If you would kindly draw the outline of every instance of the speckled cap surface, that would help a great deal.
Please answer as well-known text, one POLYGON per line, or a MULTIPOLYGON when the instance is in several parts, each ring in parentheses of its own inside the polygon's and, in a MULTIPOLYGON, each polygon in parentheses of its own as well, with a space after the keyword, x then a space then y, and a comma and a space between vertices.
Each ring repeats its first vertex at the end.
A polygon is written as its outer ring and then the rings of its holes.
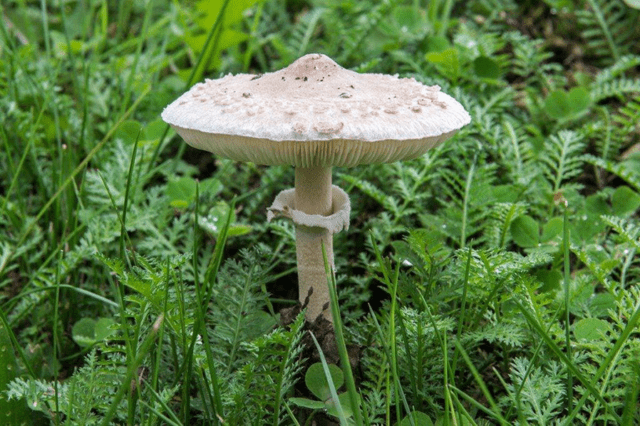
POLYGON ((360 164, 387 162, 415 158, 446 139, 470 121, 470 116, 458 102, 435 86, 426 86, 414 80, 379 74, 361 74, 342 68, 327 56, 320 54, 308 54, 282 70, 261 75, 242 74, 199 83, 164 109, 162 117, 192 146, 238 161, 249 161, 259 164, 288 164, 296 166, 354 166, 360 164))

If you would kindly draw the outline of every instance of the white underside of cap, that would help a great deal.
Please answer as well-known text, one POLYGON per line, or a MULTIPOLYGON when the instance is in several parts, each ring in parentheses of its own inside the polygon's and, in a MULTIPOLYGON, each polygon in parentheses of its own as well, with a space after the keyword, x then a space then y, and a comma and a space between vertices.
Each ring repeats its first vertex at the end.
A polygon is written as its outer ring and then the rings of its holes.
POLYGON ((341 139, 310 141, 301 142, 297 141, 277 141, 238 136, 233 136, 221 134, 213 135, 194 130, 175 127, 175 129, 189 145, 235 161, 248 162, 264 165, 290 165, 298 167, 332 166, 345 167, 352 167, 363 164, 387 163, 412 159, 420 156, 452 136, 455 130, 438 136, 421 139, 399 140, 385 140, 374 142, 346 140, 341 139))

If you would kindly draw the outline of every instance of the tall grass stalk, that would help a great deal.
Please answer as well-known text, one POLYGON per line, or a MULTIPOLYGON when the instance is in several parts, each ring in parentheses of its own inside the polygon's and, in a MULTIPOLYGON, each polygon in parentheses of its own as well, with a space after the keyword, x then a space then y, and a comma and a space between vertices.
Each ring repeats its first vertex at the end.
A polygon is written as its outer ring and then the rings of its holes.
MULTIPOLYGON (((97 144, 68 176, 51 197, 44 205, 32 221, 21 234, 17 242, 10 252, 10 256, 14 255, 19 247, 24 243, 26 239, 36 226, 38 222, 78 174, 83 171, 90 161, 96 154, 111 138, 117 129, 136 109, 140 103, 146 96, 150 92, 151 88, 146 88, 128 110, 124 113, 108 131, 101 141, 97 144)), ((3 272, 5 265, 0 265, 0 276, 3 272)))
POLYGON ((110 407, 101 421, 100 426, 108 426, 119 408, 120 403, 125 396, 126 393, 130 391, 133 380, 137 383, 137 379, 134 379, 137 373, 138 368, 150 351, 164 322, 164 318, 161 314, 156 319, 149 333, 140 346, 137 351, 136 357, 127 364, 127 371, 119 387, 117 392, 114 396, 110 407))
MULTIPOLYGON (((573 359, 572 350, 570 319, 570 296, 571 292, 570 285, 570 251, 569 247, 570 243, 569 237, 570 237, 569 225, 568 206, 565 201, 563 217, 563 269, 564 275, 563 279, 564 287, 565 331, 565 342, 567 355, 568 359, 573 359)), ((573 377, 571 371, 567 370, 567 380, 566 399, 567 411, 571 412, 571 406, 573 402, 573 377)))
MULTIPOLYGON (((312 338, 318 352, 323 368, 324 373, 328 384, 332 400, 335 405, 339 420, 341 426, 349 426, 349 423, 346 417, 338 396, 335 384, 334 385, 329 367, 321 347, 314 334, 310 332, 312 338)), ((358 404, 353 402, 359 401, 351 399, 351 404, 354 414, 359 411, 358 404)))
MULTIPOLYGON (((333 319, 336 342, 341 363, 342 368, 345 375, 345 381, 350 401, 354 414, 354 419, 357 426, 363 426, 363 415, 366 420, 368 417, 366 411, 362 412, 360 406, 361 397, 358 392, 356 386, 344 336, 342 321, 339 308, 335 277, 334 272, 330 266, 324 245, 322 247, 323 257, 329 290, 331 311, 333 319)), ((328 367, 325 366, 325 374, 328 374, 328 367)), ((320 356, 324 356, 319 347, 320 356)))
MULTIPOLYGON (((61 352, 61 344, 58 331, 59 331, 59 323, 60 319, 59 317, 60 295, 60 273, 63 257, 63 253, 61 250, 59 253, 54 281, 55 289, 55 294, 53 318, 52 330, 53 338, 53 352, 52 350, 53 365, 56 366, 58 362, 59 355, 61 352)), ((60 412, 59 397, 59 390, 58 375, 57 373, 53 384, 54 390, 54 395, 55 413, 60 412)), ((57 415, 54 420, 56 425, 57 426, 60 420, 57 415)))
MULTIPOLYGON (((217 39, 230 0, 224 0, 219 13, 213 25, 210 29, 207 35, 207 38, 199 55, 192 69, 188 79, 185 85, 185 90, 191 87, 195 81, 199 81, 202 77, 205 68, 210 59, 209 52, 213 51, 213 47, 217 39)), ((165 128, 161 137, 154 151, 150 161, 148 170, 151 171, 153 166, 155 165, 169 130, 169 125, 165 125, 165 128)), ((183 143, 182 149, 184 149, 184 145, 183 143)))
MULTIPOLYGON (((620 421, 619 417, 604 399, 600 392, 595 387, 593 383, 597 381, 605 364, 603 363, 598 371, 600 374, 598 374, 590 380, 583 375, 573 362, 557 345, 552 338, 542 327, 538 321, 517 299, 515 302, 523 315, 539 337, 544 341, 549 348, 562 362, 568 370, 572 372, 573 376, 588 390, 583 397, 586 401, 587 395, 591 394, 597 401, 601 403, 606 410, 616 421, 620 421)), ((607 358, 613 357, 616 353, 612 351, 607 358)), ((640 310, 637 311, 638 317, 636 321, 640 318, 640 310)), ((581 405, 580 401, 577 406, 581 405)), ((576 412, 576 407, 573 412, 576 412)))

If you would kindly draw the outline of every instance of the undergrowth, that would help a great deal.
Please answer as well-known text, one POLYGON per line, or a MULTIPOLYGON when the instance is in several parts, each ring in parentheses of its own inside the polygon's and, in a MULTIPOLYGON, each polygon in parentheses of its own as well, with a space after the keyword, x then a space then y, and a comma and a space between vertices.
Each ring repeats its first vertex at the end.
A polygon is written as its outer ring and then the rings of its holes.
POLYGON ((616 0, 517 2, 506 0, 441 1, 267 0, 172 2, 157 0, 126 2, 4 2, 0 8, 0 310, 0 423, 13 425, 298 424, 335 421, 343 424, 632 425, 640 423, 639 254, 640 160, 640 58, 637 2, 616 0), (322 52, 355 71, 397 74, 439 86, 464 104, 473 121, 446 143, 411 161, 335 170, 334 181, 352 196, 351 229, 335 236, 338 343, 343 369, 310 367, 313 344, 303 314, 290 315, 296 295, 294 228, 287 222, 265 223, 265 210, 277 192, 293 184, 293 169, 236 163, 188 148, 159 118, 162 108, 197 81, 229 73, 275 71, 309 52, 322 52), (340 378, 347 387, 319 391, 316 378, 307 372, 340 378))

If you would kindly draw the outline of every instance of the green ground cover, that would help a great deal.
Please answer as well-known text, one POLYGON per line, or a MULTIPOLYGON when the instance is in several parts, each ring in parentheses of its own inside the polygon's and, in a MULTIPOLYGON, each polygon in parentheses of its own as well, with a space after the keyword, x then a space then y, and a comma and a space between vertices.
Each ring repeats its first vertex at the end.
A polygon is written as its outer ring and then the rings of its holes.
POLYGON ((640 4, 631 0, 466 1, 374 0, 49 1, 7 0, 0 8, 0 425, 190 425, 342 424, 459 425, 633 425, 640 424, 640 259, 640 128, 640 4), (297 298, 294 227, 286 221, 266 223, 266 209, 279 191, 293 185, 293 168, 236 163, 191 149, 160 120, 160 111, 195 82, 232 73, 258 73, 277 70, 309 52, 322 52, 353 71, 408 75, 453 95, 471 114, 472 122, 446 143, 414 161, 335 169, 333 179, 352 196, 351 230, 335 235, 335 275, 338 352, 320 357, 303 315, 287 315, 297 298))

